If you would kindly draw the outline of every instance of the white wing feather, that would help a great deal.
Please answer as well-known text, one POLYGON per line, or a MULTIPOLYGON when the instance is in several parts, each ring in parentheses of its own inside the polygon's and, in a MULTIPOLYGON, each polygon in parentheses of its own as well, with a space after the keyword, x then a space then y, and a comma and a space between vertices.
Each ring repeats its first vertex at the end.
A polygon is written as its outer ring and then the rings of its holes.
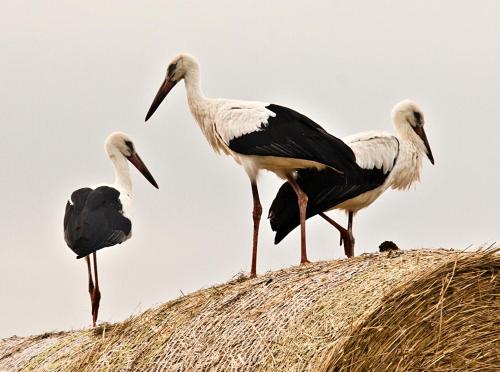
POLYGON ((224 143, 228 145, 231 140, 246 134, 261 130, 268 122, 269 117, 274 117, 275 113, 267 109, 268 103, 256 102, 224 100, 218 108, 215 117, 215 126, 218 133, 224 143))
POLYGON ((382 132, 369 131, 356 134, 344 138, 343 141, 349 145, 353 151, 356 157, 356 161, 359 166, 364 169, 382 169, 384 173, 390 172, 393 168, 399 152, 399 142, 396 137, 390 134, 382 132))

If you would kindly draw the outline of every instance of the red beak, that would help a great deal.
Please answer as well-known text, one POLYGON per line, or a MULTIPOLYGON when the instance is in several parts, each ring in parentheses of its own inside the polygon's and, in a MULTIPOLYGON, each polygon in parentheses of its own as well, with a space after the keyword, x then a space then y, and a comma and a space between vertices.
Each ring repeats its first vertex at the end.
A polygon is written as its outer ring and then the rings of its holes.
POLYGON ((417 134, 423 141, 426 148, 426 152, 427 156, 432 164, 434 164, 434 160, 433 156, 427 137, 425 132, 423 126, 419 126, 414 129, 417 134))
POLYGON ((158 185, 149 171, 137 153, 134 153, 134 154, 127 158, 139 171, 155 188, 159 189, 158 185))
POLYGON ((145 118, 146 122, 154 113, 159 106, 170 91, 177 83, 179 81, 173 81, 170 76, 170 78, 167 77, 159 89, 149 109, 145 118))

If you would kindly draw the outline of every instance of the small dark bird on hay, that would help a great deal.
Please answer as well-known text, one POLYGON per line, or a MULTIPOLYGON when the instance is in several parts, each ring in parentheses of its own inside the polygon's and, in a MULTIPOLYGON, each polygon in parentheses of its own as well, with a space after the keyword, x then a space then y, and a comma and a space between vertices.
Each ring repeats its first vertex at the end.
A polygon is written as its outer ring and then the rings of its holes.
POLYGON ((398 246, 392 241, 383 241, 379 246, 379 252, 383 252, 394 251, 399 250, 398 246))
MULTIPOLYGON (((405 190, 420 179, 422 160, 425 155, 434 165, 434 158, 424 128, 424 116, 422 111, 414 101, 405 100, 398 103, 392 110, 392 120, 396 131, 395 135, 374 131, 358 133, 342 140, 353 150, 359 169, 341 175, 328 168, 318 170, 314 169, 301 169, 297 171, 296 182, 309 198, 305 217, 309 218, 318 214, 336 228, 341 234, 340 245, 344 244, 344 250, 347 257, 354 256, 354 238, 352 232, 353 216, 360 210, 367 207, 389 188, 405 190), (348 225, 347 230, 324 213, 334 209, 340 209, 348 212, 348 225)), ((270 208, 269 215, 272 230, 276 232, 275 245, 286 237, 299 223, 299 214, 292 186, 288 183, 284 183, 279 190, 270 208)))
POLYGON ((96 250, 122 243, 131 237, 131 221, 127 216, 127 211, 132 201, 132 183, 129 172, 128 161, 134 165, 154 187, 158 188, 157 183, 137 153, 131 139, 125 133, 113 132, 105 141, 105 149, 114 167, 115 181, 112 185, 97 185, 78 189, 71 194, 71 198, 66 205, 64 220, 64 239, 73 252, 77 254, 77 258, 85 257, 88 272, 90 297, 92 306, 92 323, 95 328, 101 295, 99 288, 97 267, 96 250), (95 286, 92 277, 89 254, 93 254, 95 286))

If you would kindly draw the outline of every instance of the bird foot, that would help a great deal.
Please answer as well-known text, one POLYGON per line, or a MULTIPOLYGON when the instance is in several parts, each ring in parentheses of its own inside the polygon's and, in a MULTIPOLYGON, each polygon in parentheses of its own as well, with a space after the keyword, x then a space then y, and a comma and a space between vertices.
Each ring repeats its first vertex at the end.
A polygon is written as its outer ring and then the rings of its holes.
POLYGON ((311 263, 306 257, 305 259, 301 259, 300 265, 310 264, 311 263))
POLYGON ((341 240, 343 240, 344 246, 344 251, 346 256, 349 257, 353 257, 354 255, 354 246, 355 240, 351 232, 347 231, 345 235, 341 237, 341 240))

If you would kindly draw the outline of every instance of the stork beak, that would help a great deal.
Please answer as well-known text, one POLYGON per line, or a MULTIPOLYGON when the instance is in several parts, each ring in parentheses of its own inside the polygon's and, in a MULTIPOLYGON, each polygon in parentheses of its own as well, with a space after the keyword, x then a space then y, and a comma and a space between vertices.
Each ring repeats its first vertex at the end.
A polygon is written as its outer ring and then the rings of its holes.
POLYGON ((427 137, 425 132, 423 126, 417 126, 419 127, 415 128, 415 131, 417 134, 422 140, 423 141, 426 148, 426 154, 432 164, 434 165, 434 160, 433 156, 427 137))
POLYGON ((167 77, 162 84, 157 93, 149 109, 145 118, 146 122, 154 113, 159 106, 170 91, 177 83, 179 81, 176 81, 172 80, 172 77, 167 77))
POLYGON ((139 171, 155 188, 159 189, 158 185, 149 171, 137 153, 134 153, 134 154, 126 158, 139 170, 139 171))

